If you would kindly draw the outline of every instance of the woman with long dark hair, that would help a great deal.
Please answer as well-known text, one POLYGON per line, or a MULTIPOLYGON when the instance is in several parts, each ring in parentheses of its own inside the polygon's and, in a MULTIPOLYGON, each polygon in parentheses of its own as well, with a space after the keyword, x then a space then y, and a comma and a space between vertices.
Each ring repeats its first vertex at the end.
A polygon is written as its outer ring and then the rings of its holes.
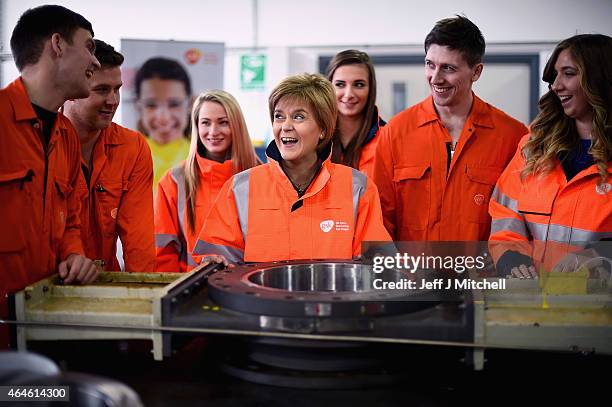
POLYGON ((376 104, 376 80, 374 66, 368 54, 361 51, 350 49, 338 53, 329 63, 326 74, 327 78, 334 87, 338 109, 338 115, 336 129, 333 136, 332 162, 343 164, 357 169, 372 177, 376 147, 378 142, 379 129, 386 124, 379 116, 376 104))

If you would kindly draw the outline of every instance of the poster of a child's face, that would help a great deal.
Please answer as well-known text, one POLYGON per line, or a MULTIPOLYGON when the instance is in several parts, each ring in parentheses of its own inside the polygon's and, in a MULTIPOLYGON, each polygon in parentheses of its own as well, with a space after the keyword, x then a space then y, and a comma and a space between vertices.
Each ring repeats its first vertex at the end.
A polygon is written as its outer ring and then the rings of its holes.
POLYGON ((155 57, 146 61, 135 74, 136 107, 139 115, 138 130, 145 134, 159 144, 163 145, 182 137, 189 137, 189 119, 192 96, 191 80, 185 69, 176 60, 160 57, 155 57))
POLYGON ((122 122, 124 126, 138 130, 159 144, 163 145, 182 137, 190 138, 189 119, 193 95, 208 89, 223 89, 223 79, 224 43, 135 40, 121 40, 121 49, 125 59, 122 69, 124 84, 124 91, 122 107, 122 122))

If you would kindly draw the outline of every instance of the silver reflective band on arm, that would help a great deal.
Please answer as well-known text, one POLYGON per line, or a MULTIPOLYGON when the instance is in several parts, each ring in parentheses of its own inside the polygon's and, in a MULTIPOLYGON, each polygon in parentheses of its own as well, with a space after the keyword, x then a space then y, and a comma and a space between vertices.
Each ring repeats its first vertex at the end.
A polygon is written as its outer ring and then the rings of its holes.
POLYGON ((524 237, 529 240, 529 233, 524 222, 520 220, 512 218, 505 218, 503 219, 496 219, 492 221, 491 228, 491 235, 492 235, 501 231, 511 231, 524 237))
POLYGON ((162 249, 168 246, 172 243, 174 243, 179 257, 179 261, 187 264, 191 266, 197 265, 189 253, 187 253, 187 247, 186 242, 181 241, 181 240, 177 235, 167 234, 155 234, 156 248, 158 249, 162 249))
POLYGON ((181 165, 172 169, 172 178, 177 186, 177 213, 181 230, 184 234, 185 229, 184 222, 184 213, 186 196, 185 189, 185 182, 184 169, 183 165, 181 165))
POLYGON ((239 220, 245 244, 247 239, 248 225, 249 194, 250 182, 250 169, 234 175, 232 189, 234 194, 239 220))
MULTIPOLYGON (((171 173, 173 181, 177 184, 177 217, 179 220, 179 225, 182 233, 185 234, 185 222, 184 218, 186 201, 184 166, 180 164, 180 166, 173 168, 171 173)), ((187 249, 187 243, 183 244, 177 236, 177 248, 179 252, 179 260, 184 263, 188 264, 190 266, 196 266, 196 263, 187 249)), ((157 241, 157 235, 156 237, 156 243, 157 241)), ((159 247, 165 247, 163 246, 158 246, 159 247)))
POLYGON ((181 244, 177 235, 169 234, 155 234, 155 241, 156 247, 161 249, 167 246, 171 243, 174 242, 179 250, 180 251, 181 244))
POLYGON ((527 225, 533 236, 534 240, 547 241, 552 241, 562 243, 566 243, 574 245, 583 245, 588 242, 598 241, 607 238, 612 238, 612 232, 596 232, 582 229, 574 228, 567 226, 555 224, 543 224, 532 222, 527 222, 527 225))
POLYGON ((191 254, 187 253, 186 254, 187 258, 187 262, 188 266, 190 266, 194 267, 198 265, 193 258, 191 254))
POLYGON ((495 201, 519 215, 518 204, 517 200, 513 199, 509 197, 499 190, 496 185, 492 194, 491 199, 495 201))
POLYGON ((187 253, 187 242, 183 242, 177 235, 158 233, 155 236, 155 248, 162 249, 170 245, 170 243, 174 243, 176 250, 179 254, 179 261, 187 264, 191 266, 197 266, 197 265, 189 253, 187 253))
POLYGON ((354 219, 355 225, 357 222, 357 218, 358 212, 359 202, 363 194, 365 193, 367 185, 367 179, 366 175, 356 169, 352 168, 352 195, 353 201, 354 219))
POLYGON ((210 255, 214 254, 223 256, 231 263, 244 263, 244 251, 239 249, 221 245, 212 244, 205 242, 199 239, 194 249, 194 254, 199 255, 210 255))

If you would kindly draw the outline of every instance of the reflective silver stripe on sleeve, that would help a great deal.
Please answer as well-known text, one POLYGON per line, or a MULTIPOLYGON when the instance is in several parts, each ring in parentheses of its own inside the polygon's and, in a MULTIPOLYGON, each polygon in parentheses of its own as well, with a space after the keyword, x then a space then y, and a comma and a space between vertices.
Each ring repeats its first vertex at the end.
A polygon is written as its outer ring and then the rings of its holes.
POLYGON ((571 243, 578 242, 588 242, 599 241, 603 239, 612 239, 612 232, 596 232, 574 228, 573 227, 571 234, 571 243))
POLYGON ((239 220, 245 244, 247 239, 248 225, 249 192, 250 178, 250 171, 247 170, 235 175, 233 179, 233 185, 232 189, 234 194, 239 220))
POLYGON ((212 244, 205 242, 199 239, 194 249, 194 254, 199 255, 208 255, 212 254, 223 255, 229 262, 234 263, 243 263, 244 255, 243 250, 238 249, 227 246, 212 244))
POLYGON ((518 214, 519 214, 518 208, 518 204, 517 200, 511 198, 499 190, 496 185, 492 194, 491 199, 494 200, 500 204, 518 214))
POLYGON ((180 254, 179 255, 179 260, 180 262, 188 265, 189 266, 197 266, 197 264, 190 253, 189 254, 187 250, 182 250, 180 254))
POLYGON ((181 231, 185 232, 184 220, 185 198, 185 184, 184 167, 181 165, 172 169, 172 178, 177 186, 177 213, 181 230, 181 231))
POLYGON ((155 243, 157 248, 163 248, 167 246, 171 243, 174 242, 179 248, 181 244, 179 239, 177 235, 169 234, 155 234, 155 243))
POLYGON ((156 248, 161 249, 167 246, 174 242, 177 252, 178 250, 178 258, 180 262, 187 263, 189 264, 189 260, 194 265, 196 265, 194 261, 188 253, 187 254, 186 246, 177 235, 167 234, 156 234, 155 237, 156 248))
POLYGON ((548 225, 546 224, 542 224, 531 222, 527 222, 527 225, 532 235, 534 240, 544 241, 547 240, 547 233, 548 225))
POLYGON ((187 263, 189 266, 193 266, 193 267, 197 266, 197 264, 193 258, 190 254, 187 254, 187 263))
POLYGON ((596 232, 582 229, 574 228, 567 226, 555 224, 543 224, 532 222, 527 222, 528 227, 532 234, 535 240, 545 241, 545 240, 576 245, 583 244, 589 242, 598 241, 605 238, 612 238, 612 232, 596 232))
POLYGON ((491 235, 503 231, 511 231, 524 237, 529 240, 529 234, 526 227, 525 223, 521 220, 513 218, 505 218, 503 219, 496 219, 492 221, 491 228, 491 235))
POLYGON ((361 196, 365 193, 367 185, 367 179, 366 175, 356 169, 352 168, 352 196, 353 200, 354 220, 356 225, 357 219, 359 202, 361 198, 361 196))

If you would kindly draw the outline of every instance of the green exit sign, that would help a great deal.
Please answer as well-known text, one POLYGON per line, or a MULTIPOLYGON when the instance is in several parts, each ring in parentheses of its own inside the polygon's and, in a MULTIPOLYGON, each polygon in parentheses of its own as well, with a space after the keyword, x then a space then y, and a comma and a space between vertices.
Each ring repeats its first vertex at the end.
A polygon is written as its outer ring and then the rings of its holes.
POLYGON ((241 55, 240 71, 241 89, 263 89, 265 86, 265 77, 266 55, 241 55))

